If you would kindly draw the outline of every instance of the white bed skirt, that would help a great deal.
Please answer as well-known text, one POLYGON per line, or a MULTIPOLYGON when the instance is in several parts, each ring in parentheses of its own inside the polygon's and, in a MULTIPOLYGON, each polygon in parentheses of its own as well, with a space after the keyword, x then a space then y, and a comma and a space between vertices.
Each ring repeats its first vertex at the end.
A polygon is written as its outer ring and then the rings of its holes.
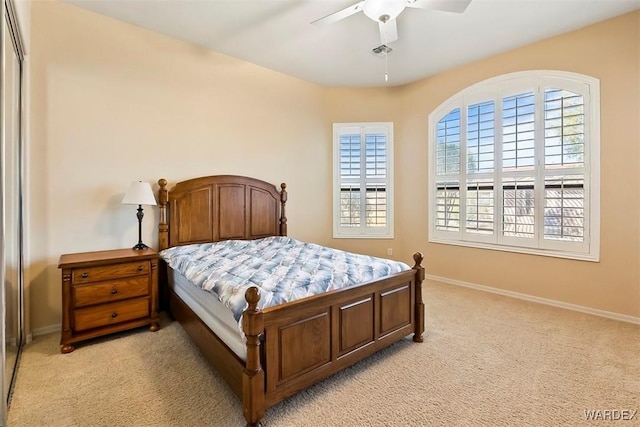
POLYGON ((188 279, 178 272, 171 268, 168 268, 168 282, 169 286, 192 311, 242 360, 246 360, 246 346, 244 336, 230 309, 221 303, 215 293, 205 291, 188 281, 188 279))

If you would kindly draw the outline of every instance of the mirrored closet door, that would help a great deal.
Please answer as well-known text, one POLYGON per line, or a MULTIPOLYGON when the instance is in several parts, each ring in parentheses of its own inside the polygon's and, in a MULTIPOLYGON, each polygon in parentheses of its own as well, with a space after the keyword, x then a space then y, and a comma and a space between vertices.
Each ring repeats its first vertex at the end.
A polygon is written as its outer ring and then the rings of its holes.
POLYGON ((3 357, 4 365, 2 387, 3 392, 2 421, 6 421, 6 414, 20 350, 23 340, 23 300, 22 195, 23 173, 22 118, 22 76, 23 50, 12 0, 3 0, 2 31, 2 100, 1 109, 2 149, 0 153, 0 166, 2 179, 1 216, 2 220, 1 239, 2 283, 4 288, 1 296, 3 312, 3 336, 4 340, 3 357))

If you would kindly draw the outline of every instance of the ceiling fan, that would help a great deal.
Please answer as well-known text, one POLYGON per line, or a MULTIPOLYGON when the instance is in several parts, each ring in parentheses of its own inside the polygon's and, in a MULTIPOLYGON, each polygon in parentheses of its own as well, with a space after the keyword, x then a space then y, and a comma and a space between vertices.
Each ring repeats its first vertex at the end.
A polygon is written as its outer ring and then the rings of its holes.
POLYGON ((379 24, 381 43, 383 46, 398 39, 397 31, 396 18, 405 8, 413 8, 437 10, 459 13, 463 13, 472 0, 363 0, 346 8, 312 22, 329 24, 336 22, 362 11, 368 17, 379 24))

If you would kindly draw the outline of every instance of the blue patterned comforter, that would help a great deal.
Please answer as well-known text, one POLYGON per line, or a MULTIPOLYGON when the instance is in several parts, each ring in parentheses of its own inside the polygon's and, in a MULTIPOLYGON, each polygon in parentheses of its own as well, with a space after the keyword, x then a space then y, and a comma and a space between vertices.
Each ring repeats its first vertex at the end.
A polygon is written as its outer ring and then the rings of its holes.
POLYGON ((289 237, 274 236, 255 240, 234 240, 174 247, 161 251, 160 255, 173 269, 178 271, 198 287, 215 293, 221 302, 230 308, 238 323, 247 305, 244 296, 247 289, 252 286, 258 287, 261 296, 258 307, 264 308, 333 290, 354 286, 389 275, 410 269, 409 265, 399 262, 346 252, 296 240, 289 237))

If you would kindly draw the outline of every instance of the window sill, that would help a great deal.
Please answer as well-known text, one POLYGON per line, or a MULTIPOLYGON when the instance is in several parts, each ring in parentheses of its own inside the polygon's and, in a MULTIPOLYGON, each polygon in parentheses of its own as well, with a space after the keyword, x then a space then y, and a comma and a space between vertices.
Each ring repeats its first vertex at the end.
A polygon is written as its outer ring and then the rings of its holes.
POLYGON ((535 255, 584 261, 595 262, 599 262, 599 253, 586 253, 566 252, 555 250, 551 250, 519 247, 499 245, 484 243, 465 241, 456 241, 433 238, 429 238, 429 243, 443 244, 466 247, 480 249, 484 249, 524 254, 529 255, 535 255))
POLYGON ((394 239, 394 235, 360 235, 356 234, 352 235, 336 234, 334 232, 333 237, 335 239, 379 239, 383 240, 384 239, 388 240, 390 239, 394 239))

